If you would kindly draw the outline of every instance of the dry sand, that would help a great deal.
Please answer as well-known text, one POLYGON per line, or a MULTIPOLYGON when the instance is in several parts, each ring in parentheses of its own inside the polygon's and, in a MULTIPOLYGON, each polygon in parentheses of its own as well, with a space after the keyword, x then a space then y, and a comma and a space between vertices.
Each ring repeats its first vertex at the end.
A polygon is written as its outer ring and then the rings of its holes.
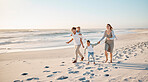
MULTIPOLYGON (((102 44, 97 45, 94 49, 95 53, 96 65, 94 65, 91 61, 89 65, 87 65, 87 54, 85 57, 84 61, 78 61, 78 63, 74 64, 71 62, 73 61, 75 56, 73 48, 69 48, 52 50, 32 51, 24 52, 16 52, 10 53, 0 54, 0 82, 19 82, 23 81, 24 82, 28 81, 33 82, 59 82, 57 81, 64 82, 82 82, 80 81, 87 82, 119 82, 117 81, 125 82, 129 81, 130 82, 148 82, 148 30, 143 29, 145 30, 133 30, 138 33, 127 34, 117 35, 118 39, 119 40, 115 40, 115 45, 113 55, 113 63, 102 63, 105 59, 104 50, 104 43, 102 44)), ((81 47, 81 51, 83 52, 83 50, 81 47)))

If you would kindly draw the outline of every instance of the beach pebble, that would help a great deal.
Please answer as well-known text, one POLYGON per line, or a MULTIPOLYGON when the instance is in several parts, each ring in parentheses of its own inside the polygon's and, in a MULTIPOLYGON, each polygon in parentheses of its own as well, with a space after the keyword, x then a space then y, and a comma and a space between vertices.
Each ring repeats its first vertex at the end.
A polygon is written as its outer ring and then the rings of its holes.
POLYGON ((80 78, 79 81, 82 81, 87 79, 84 77, 82 78, 80 78))
POLYGON ((45 68, 49 68, 49 66, 45 66, 45 68))
POLYGON ((108 74, 103 75, 107 77, 110 75, 108 74))
POLYGON ((69 78, 66 76, 62 76, 58 78, 56 79, 58 80, 63 80, 69 78))
POLYGON ((128 59, 123 59, 126 60, 128 59))
POLYGON ((61 62, 64 63, 66 62, 61 62))
POLYGON ((23 73, 20 75, 24 75, 22 76, 27 75, 28 75, 28 73, 23 73))
POLYGON ((98 68, 98 70, 103 70, 103 68, 98 68))

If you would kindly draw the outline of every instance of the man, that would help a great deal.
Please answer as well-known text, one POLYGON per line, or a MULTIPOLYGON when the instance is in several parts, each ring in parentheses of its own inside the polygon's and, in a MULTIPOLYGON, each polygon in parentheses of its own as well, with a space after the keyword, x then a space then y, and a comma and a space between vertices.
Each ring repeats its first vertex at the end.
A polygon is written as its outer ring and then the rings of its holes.
POLYGON ((83 61, 84 58, 82 54, 79 49, 80 49, 81 44, 84 49, 84 46, 82 40, 81 35, 80 35, 76 32, 76 28, 74 26, 71 30, 73 34, 72 35, 72 39, 70 41, 66 42, 68 44, 74 40, 75 49, 76 59, 72 62, 75 63, 77 62, 78 53, 81 57, 81 61, 83 61))

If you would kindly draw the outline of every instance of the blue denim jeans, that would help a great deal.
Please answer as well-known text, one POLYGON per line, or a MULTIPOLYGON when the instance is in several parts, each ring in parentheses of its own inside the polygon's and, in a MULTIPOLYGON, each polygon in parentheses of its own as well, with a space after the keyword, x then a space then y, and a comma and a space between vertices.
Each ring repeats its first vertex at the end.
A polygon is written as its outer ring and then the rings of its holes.
POLYGON ((94 61, 95 63, 94 52, 88 52, 88 63, 89 61, 90 54, 91 55, 93 59, 93 63, 94 61))

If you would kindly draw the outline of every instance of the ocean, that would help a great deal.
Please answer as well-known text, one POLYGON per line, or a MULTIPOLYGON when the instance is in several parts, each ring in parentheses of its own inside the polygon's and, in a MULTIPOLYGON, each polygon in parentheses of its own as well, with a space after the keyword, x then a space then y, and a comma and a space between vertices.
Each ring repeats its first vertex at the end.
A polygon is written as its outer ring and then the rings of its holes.
MULTIPOLYGON (((65 48, 74 47, 73 42, 69 44, 67 44, 65 43, 71 39, 71 31, 66 29, 57 29, 51 30, 47 29, 33 30, 29 30, 25 29, 27 30, 1 30, 0 33, 0 54, 4 53, 13 52, 31 51, 40 50, 47 50, 56 49, 65 48)), ((90 43, 95 43, 99 41, 103 35, 105 29, 81 29, 81 32, 83 36, 83 41, 85 46, 86 44, 86 40, 90 40, 92 42, 90 43)), ((119 30, 114 30, 114 31, 116 35, 121 34, 134 33, 129 30, 133 30, 131 29, 121 29, 119 30)))

